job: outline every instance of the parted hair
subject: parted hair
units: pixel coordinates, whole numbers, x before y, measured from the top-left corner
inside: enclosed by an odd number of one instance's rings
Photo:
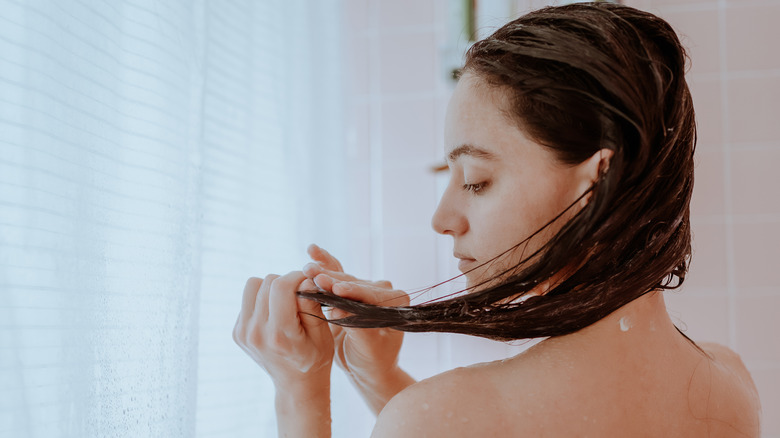
[[[504,340],[564,335],[581,330],[650,291],[680,287],[685,277],[691,256],[689,208],[694,179],[693,154],[697,140],[692,98],[684,77],[688,56],[670,24],[651,13],[613,3],[599,2],[540,8],[508,23],[469,49],[462,71],[507,96],[508,123],[515,123],[531,138],[548,149],[563,163],[579,164],[604,148],[614,152],[588,193],[588,203],[566,221],[540,249],[513,266],[495,274],[494,281],[475,286],[458,295],[420,304],[398,307],[367,304],[320,292],[300,292],[302,296],[350,313],[332,323],[354,327],[388,327],[411,332],[453,332]],[[544,294],[517,299],[562,271],[567,274]]]

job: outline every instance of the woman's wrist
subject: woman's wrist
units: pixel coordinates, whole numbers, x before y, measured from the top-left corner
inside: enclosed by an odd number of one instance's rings
[[[276,389],[275,405],[277,418],[278,432],[280,437],[294,437],[298,436],[315,437],[330,437],[331,430],[330,389],[330,377],[329,372],[326,379],[322,375],[312,376],[296,381],[283,384],[277,384]]]
[[[330,384],[306,388],[300,388],[295,390],[278,388],[276,392],[275,399],[277,411],[280,409],[285,410],[289,408],[299,411],[303,409],[307,411],[312,410],[318,410],[325,406],[329,409],[330,403]]]
[[[326,366],[318,370],[293,376],[286,376],[282,379],[277,378],[273,380],[277,395],[281,394],[285,394],[291,397],[302,398],[308,398],[325,391],[330,391],[330,366]]]

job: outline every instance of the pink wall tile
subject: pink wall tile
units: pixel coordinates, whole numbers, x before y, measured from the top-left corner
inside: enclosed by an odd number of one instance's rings
[[[334,254],[341,262],[346,272],[359,278],[373,280],[371,269],[371,245],[370,230],[364,228],[362,229],[353,229],[348,246],[349,254]]]
[[[434,233],[430,225],[431,218],[435,208],[436,196],[434,177],[428,166],[419,164],[411,164],[403,166],[384,166],[382,173],[383,201],[383,227],[396,231],[402,231],[406,229]],[[432,257],[431,264],[436,260]],[[420,159],[413,162],[419,163]]]
[[[430,377],[437,374],[441,371],[439,364],[441,359],[440,355],[441,349],[441,335],[428,333],[407,333],[404,337],[404,342],[399,357],[399,362],[404,364],[404,368],[413,377],[418,380]]]
[[[369,94],[369,88],[370,58],[369,54],[372,38],[365,36],[358,36],[351,38],[346,38],[344,42],[344,48],[345,52],[344,56],[346,65],[345,72],[345,92],[352,96],[363,96]]]
[[[780,342],[777,342],[776,336],[780,333],[780,320],[777,316],[777,312],[780,307],[780,295],[775,296],[740,296],[737,302],[737,345],[739,352],[745,361],[767,361],[780,364]],[[768,339],[769,334],[774,335]],[[770,338],[772,342],[767,342]]]
[[[724,293],[696,293],[669,291],[663,293],[667,310],[676,326],[694,341],[705,341],[716,342],[727,345],[729,340],[728,307],[728,299]]]
[[[762,437],[768,438],[775,437],[780,437],[780,403],[780,367],[765,369],[750,369],[751,375],[758,389],[762,407],[763,414],[761,418],[761,427]]]
[[[370,114],[370,103],[353,99],[352,104],[348,106],[345,116],[345,139],[348,158],[357,164],[367,166],[370,155],[370,131],[371,125],[369,116]]]
[[[701,79],[689,76],[688,81],[694,104],[694,109],[696,114],[697,132],[697,151],[709,151],[719,149],[723,143],[723,109],[721,88],[722,82],[718,79]]]
[[[708,216],[725,214],[725,207],[723,173],[724,169],[723,162],[723,152],[720,150],[707,150],[697,149],[694,159],[695,165],[695,179],[693,197],[691,203],[691,215],[695,219]]]
[[[736,78],[728,81],[728,117],[727,122],[730,129],[730,138],[725,140],[732,142],[771,142],[780,143],[780,124],[778,120],[780,116],[780,76],[776,77],[750,78]]]
[[[438,96],[435,107],[435,122],[436,144],[437,147],[436,152],[436,157],[438,161],[442,161],[444,159],[446,148],[449,146],[444,144],[444,135],[446,112],[450,98],[451,92],[447,92],[445,96]]]
[[[476,363],[503,359],[507,357],[507,351],[506,344],[494,341],[488,339],[462,335],[449,335],[452,345],[450,357],[452,367],[460,367],[472,365]]]
[[[739,70],[772,69],[780,68],[780,52],[776,47],[768,48],[766,43],[780,41],[780,27],[776,24],[780,16],[780,3],[776,2],[772,3],[766,2],[754,5],[735,2],[725,9],[726,14],[725,29],[727,60],[728,69],[732,71]]]
[[[650,10],[648,9],[652,7],[652,0],[624,0],[622,4],[643,10]]]
[[[380,74],[381,90],[382,94],[407,93],[429,93],[434,91],[436,87],[437,72],[435,36],[433,32],[417,32],[406,34],[382,34],[379,39],[380,53]]]
[[[731,161],[733,206],[734,214],[780,214],[780,172],[778,168],[780,164],[780,148],[776,149],[758,150],[742,150],[733,152]],[[778,235],[778,230],[773,233]]]
[[[693,75],[720,72],[719,30],[718,13],[717,4],[714,2],[712,9],[698,10],[691,10],[659,9],[661,17],[668,21],[676,32],[691,59],[691,69],[689,73]],[[674,2],[675,6],[680,2]]]
[[[351,32],[356,33],[362,32],[368,29],[371,23],[370,18],[370,6],[368,1],[364,0],[343,0],[343,5],[342,9],[344,12],[342,18],[345,29],[349,29]]]
[[[634,7],[643,7],[647,9],[654,7],[677,6],[691,6],[712,7],[717,5],[718,1],[716,0],[627,0],[625,3],[632,6],[637,5]]]
[[[727,283],[726,232],[726,224],[697,223],[693,222],[692,231],[693,236],[692,241],[693,254],[690,267],[690,271],[682,287],[685,291],[709,293],[725,291]]]
[[[433,165],[436,158],[435,109],[435,98],[431,97],[421,98],[384,101],[382,105],[382,158],[384,163],[393,164],[400,164],[421,163],[429,165]]]
[[[348,166],[347,172],[346,176],[350,182],[347,189],[347,209],[351,224],[355,227],[367,229],[371,227],[370,190],[370,171],[366,162]]]
[[[438,279],[436,275],[435,264],[436,257],[435,234],[432,230],[417,230],[413,232],[406,230],[387,230],[383,234],[383,254],[385,269],[385,278],[391,280],[395,288],[401,289],[411,293],[436,284]]]
[[[378,8],[379,20],[379,24],[380,28],[388,28],[414,26],[432,26],[435,19],[434,10],[435,5],[433,1],[427,0],[423,1],[415,0],[375,0]]]
[[[780,266],[780,231],[780,224],[775,223],[739,224],[733,224],[735,268],[735,279],[737,287],[741,290],[759,289],[766,290],[772,290],[776,294],[780,295],[780,284],[777,277],[777,273]]]

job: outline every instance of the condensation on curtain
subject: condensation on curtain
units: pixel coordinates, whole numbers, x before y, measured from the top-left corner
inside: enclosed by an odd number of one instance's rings
[[[1,0],[0,5],[0,377],[0,436],[19,437],[261,436],[273,433],[272,389],[260,370],[232,343],[231,332],[239,307],[243,283],[248,276],[287,272],[303,264],[305,243],[326,230],[337,250],[347,223],[339,218],[337,209],[310,195],[313,187],[338,194],[341,149],[338,63],[321,63],[338,57],[337,2],[222,0],[175,1],[137,0],[101,2]],[[330,171],[327,179],[317,175],[321,165]],[[321,220],[311,221],[309,213],[316,211]]]

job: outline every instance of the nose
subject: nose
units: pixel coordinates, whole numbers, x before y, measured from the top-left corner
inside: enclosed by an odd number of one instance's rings
[[[443,195],[432,217],[431,224],[433,229],[439,234],[456,236],[461,235],[467,231],[469,226],[467,219],[459,205],[455,195],[452,191],[452,185],[449,186]]]

